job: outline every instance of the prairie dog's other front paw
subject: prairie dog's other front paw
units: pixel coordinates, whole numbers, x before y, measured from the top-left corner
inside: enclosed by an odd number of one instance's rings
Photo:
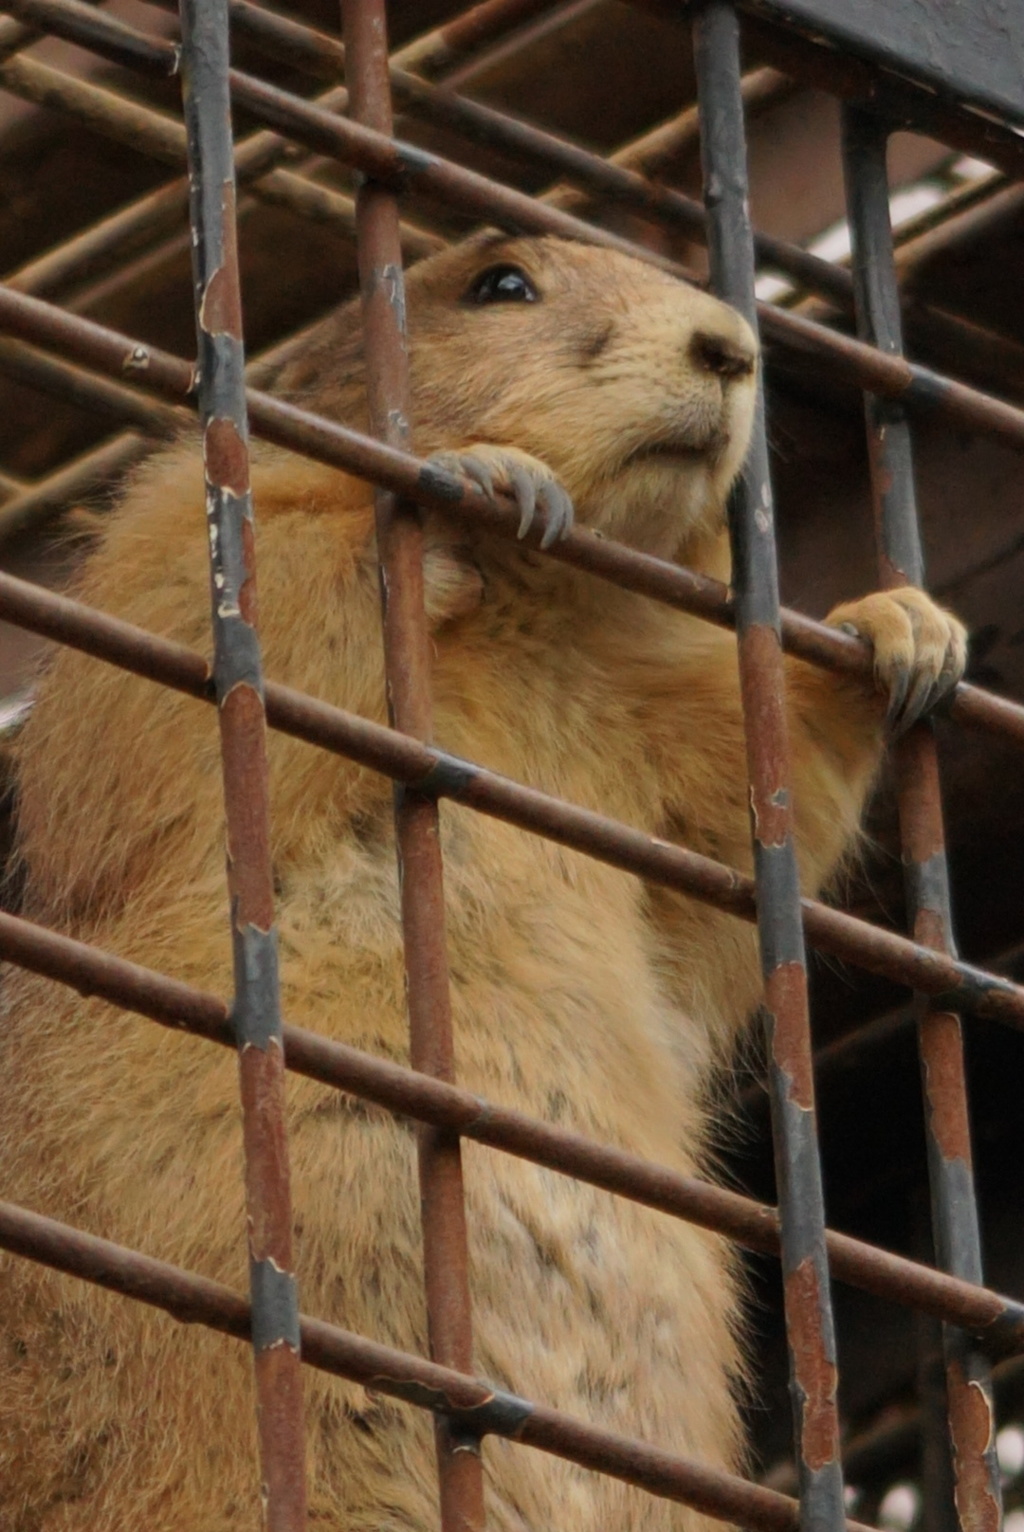
[[[450,622],[469,616],[479,608],[484,598],[483,576],[470,551],[453,542],[447,537],[431,533],[428,529],[423,551],[424,606],[429,628],[433,632]]]
[[[447,471],[470,477],[491,497],[497,491],[507,493],[515,499],[520,511],[519,538],[524,538],[533,523],[538,503],[546,514],[547,524],[540,546],[546,549],[569,531],[573,525],[574,511],[571,499],[551,471],[543,462],[516,448],[485,443],[475,443],[464,449],[439,451],[429,460]]]
[[[886,593],[877,593],[833,609],[826,622],[856,634],[872,644],[874,651],[874,672],[877,685],[889,696],[886,722],[894,733],[905,731],[950,692],[963,675],[967,656],[967,632],[957,618],[937,605],[927,594],[913,587],[902,587]]]

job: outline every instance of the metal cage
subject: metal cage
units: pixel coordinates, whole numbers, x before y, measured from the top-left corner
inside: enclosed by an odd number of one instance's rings
[[[231,594],[215,624],[215,663],[12,575],[0,573],[0,617],[220,708],[238,983],[233,1005],[7,914],[0,915],[2,957],[240,1054],[250,1219],[263,1233],[251,1253],[250,1297],[6,1203],[0,1205],[0,1243],[7,1249],[254,1344],[268,1525],[277,1532],[305,1525],[300,1362],[365,1383],[436,1415],[442,1527],[484,1527],[480,1453],[464,1446],[500,1434],[752,1529],[837,1528],[845,1521],[830,1277],[942,1322],[957,1516],[973,1532],[996,1532],[1001,1504],[992,1415],[992,1361],[1024,1353],[1024,1306],[984,1287],[972,1171],[960,1017],[1024,1023],[1024,986],[961,961],[953,949],[933,727],[919,724],[895,748],[895,766],[910,927],[906,936],[800,895],[790,836],[780,671],[783,649],[842,672],[867,673],[871,658],[859,640],[780,607],[764,411],[731,508],[736,589],[574,529],[546,555],[737,632],[755,823],[755,879],[447,754],[430,743],[429,651],[415,585],[419,506],[514,537],[515,507],[409,454],[402,342],[401,262],[441,246],[440,234],[399,220],[403,193],[469,220],[605,244],[689,276],[672,256],[582,215],[605,202],[709,247],[711,289],[740,309],[792,371],[863,390],[882,586],[924,582],[910,443],[915,414],[1022,450],[1024,410],[904,357],[890,220],[885,146],[896,126],[926,133],[1019,179],[1024,169],[1024,95],[1010,65],[1024,51],[1024,21],[979,14],[963,39],[951,5],[941,58],[899,20],[914,6],[742,3],[743,23],[779,68],[841,96],[852,271],[749,225],[744,110],[773,71],[741,74],[741,19],[728,0],[674,8],[677,24],[693,27],[706,206],[658,179],[659,138],[607,159],[435,83],[471,52],[550,11],[541,0],[486,0],[386,57],[383,0],[344,0],[344,42],[246,0],[182,0],[181,39],[132,26],[77,0],[3,0],[0,86],[174,165],[177,175],[15,271],[0,290],[0,370],[115,417],[121,431],[33,484],[6,478],[0,540],[42,527],[76,496],[131,464],[197,408],[204,428],[221,585]],[[455,1082],[443,939],[438,800],[446,797],[759,924],[778,1209],[472,1097]],[[747,1249],[782,1258],[799,1498],[606,1432],[475,1379],[459,1159],[464,1136],[717,1231]],[[409,1070],[282,1024],[277,998],[265,792],[259,765],[265,723],[394,779],[412,1039]],[[396,1353],[297,1311],[287,1178],[261,1148],[265,1128],[283,1137],[282,1079],[285,1066],[418,1121],[431,1359]],[[382,728],[262,678],[259,645],[244,595],[253,560],[243,445],[252,433],[378,485],[392,728]],[[936,1267],[826,1229],[815,1123],[804,944],[917,993]],[[365,436],[244,385],[234,194],[262,199],[357,238],[374,435]],[[48,297],[77,275],[111,272],[179,231],[191,187],[199,366],[56,306]],[[186,126],[123,93],[21,55],[44,33],[158,81],[182,75]],[[392,98],[412,120],[519,159],[574,189],[536,197],[392,135]],[[1024,706],[962,683],[948,711],[954,725],[1024,745]],[[243,39],[330,86],[312,100],[228,64],[228,16]],[[754,273],[767,267],[854,320],[857,334],[756,298]],[[311,154],[337,160],[360,176],[355,203],[308,175]],[[950,316],[915,314],[954,349],[973,340]],[[231,104],[259,129],[231,144]]]

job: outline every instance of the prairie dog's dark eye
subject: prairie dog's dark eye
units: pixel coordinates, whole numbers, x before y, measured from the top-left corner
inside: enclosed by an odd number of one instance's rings
[[[539,301],[539,294],[530,279],[522,269],[513,265],[505,264],[492,267],[479,274],[473,281],[464,300],[471,304],[480,305],[494,303],[531,303]]]

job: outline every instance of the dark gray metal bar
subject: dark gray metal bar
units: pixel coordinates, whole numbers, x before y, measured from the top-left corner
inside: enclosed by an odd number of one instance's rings
[[[816,1131],[805,956],[798,875],[792,835],[788,741],[773,514],[762,387],[748,460],[729,503],[740,674],[746,734],[772,1119],[781,1230],[785,1311],[800,1488],[801,1526],[807,1532],[841,1528],[845,1519],[836,1401],[837,1369],[826,1251],[824,1209]],[[749,215],[738,23],[732,4],[712,0],[695,18],[694,33],[712,289],[757,327],[753,240]]]
[[[232,1017],[239,1057],[257,1404],[265,1522],[268,1532],[304,1532],[306,1521],[305,1458],[297,1294],[292,1261],[292,1223],[285,1112],[284,1063],[271,861],[262,661],[256,626],[256,579],[235,208],[235,188],[228,74],[228,15],[225,0],[182,0],[182,87],[188,147],[197,333],[199,410],[203,433],[215,651],[214,674],[219,717],[227,835],[227,860],[235,986]]]
[[[975,1282],[982,1281],[980,1238],[974,1183],[960,1016],[922,1004],[918,1027],[936,1258],[943,1270]],[[844,163],[853,251],[858,331],[863,340],[894,356],[902,353],[902,334],[890,223],[886,155],[889,127],[871,112],[846,105],[843,116]],[[937,754],[932,724],[924,720],[895,743],[894,752],[908,920],[915,940],[943,952],[955,952]],[[996,1458],[991,1366],[964,1332],[947,1328],[944,1335],[949,1423],[954,1459],[956,1503],[961,1525],[972,1532],[998,1532],[1001,1514],[1000,1476]],[[901,404],[866,394],[865,407],[881,584],[886,588],[925,584],[915,493],[910,428]]]
[[[445,931],[444,895],[438,804],[433,795],[399,787],[394,795],[412,1068],[446,1081],[454,1080],[455,1062]],[[394,190],[368,178],[357,191],[356,217],[370,429],[390,446],[408,448],[410,436],[410,404],[398,197]],[[420,1124],[417,1139],[429,1345],[433,1362],[471,1373],[473,1352],[468,1250],[461,1147],[457,1132]],[[421,512],[416,504],[378,487],[375,506],[389,711],[395,728],[426,742],[432,734],[431,651],[424,610]],[[354,120],[389,136],[393,131],[384,0],[342,0],[350,110]],[[442,1532],[482,1532],[485,1520],[480,1440],[439,1414],[435,1418]]]

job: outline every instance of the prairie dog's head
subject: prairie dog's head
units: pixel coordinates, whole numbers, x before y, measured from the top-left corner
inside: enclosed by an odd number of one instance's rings
[[[413,266],[406,281],[414,449],[421,455],[483,442],[516,447],[546,462],[573,496],[578,521],[650,553],[668,557],[719,528],[729,486],[742,465],[750,434],[756,387],[757,343],[743,318],[730,307],[651,266],[608,249],[547,237],[511,237],[487,233]],[[283,370],[277,385],[312,407],[359,425],[365,420],[358,301],[336,312],[300,359]]]
[[[670,557],[682,543],[719,526],[728,488],[742,465],[750,435],[756,384],[757,343],[744,319],[727,305],[642,262],[606,249],[556,239],[485,236],[412,269],[407,290],[415,446],[420,453],[482,441],[517,447],[547,462],[573,496],[579,521],[646,551]]]

